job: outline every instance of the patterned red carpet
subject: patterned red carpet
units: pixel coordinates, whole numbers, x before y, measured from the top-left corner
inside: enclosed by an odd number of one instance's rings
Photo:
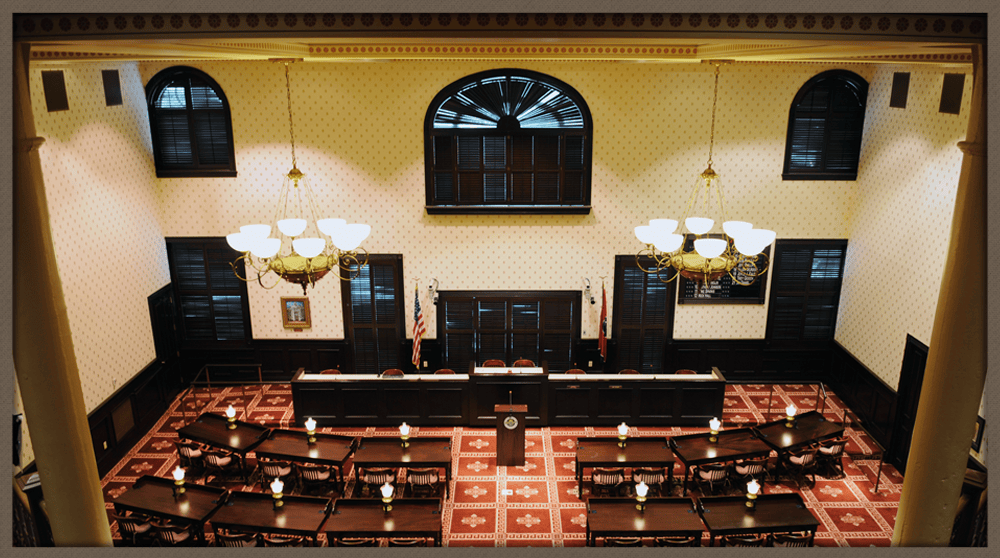
[[[526,436],[526,464],[522,467],[497,467],[495,459],[495,433],[492,429],[414,427],[411,435],[452,436],[454,446],[452,498],[443,505],[444,546],[584,546],[585,531],[585,499],[589,497],[589,476],[585,481],[583,500],[577,498],[574,476],[576,437],[616,436],[614,427],[580,427],[528,428]],[[815,487],[798,490],[820,523],[815,542],[817,546],[889,546],[903,479],[889,464],[884,465],[877,494],[873,490],[879,461],[871,455],[878,449],[861,429],[847,428],[850,441],[844,461],[845,478],[834,480],[817,475]],[[176,463],[176,430],[203,412],[222,413],[230,403],[239,411],[238,418],[272,427],[288,427],[293,418],[290,385],[283,384],[205,389],[175,402],[157,424],[102,481],[108,512],[112,513],[114,500],[143,475],[169,476]],[[789,402],[801,409],[810,410],[817,406],[817,386],[807,385],[774,385],[750,385],[727,386],[723,427],[735,427],[767,421],[768,397],[776,420]],[[634,427],[629,436],[672,436],[707,431],[707,428]],[[322,432],[367,436],[398,436],[394,427],[351,428],[322,428]],[[845,407],[831,392],[824,413],[840,422]],[[765,494],[798,491],[794,482],[766,483]],[[227,481],[224,486],[235,490],[260,491],[259,486]],[[351,472],[346,493],[354,493],[353,467],[347,466],[344,473]],[[674,478],[683,478],[683,469],[677,463]],[[254,465],[254,453],[249,453],[249,464]],[[118,538],[116,524],[111,531]]]

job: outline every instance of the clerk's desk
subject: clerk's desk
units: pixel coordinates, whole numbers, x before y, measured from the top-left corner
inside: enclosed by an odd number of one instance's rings
[[[522,368],[483,368],[470,366],[470,374],[409,374],[386,377],[362,374],[321,375],[299,370],[291,381],[296,424],[301,426],[307,417],[313,417],[320,426],[351,425],[397,426],[404,421],[412,425],[471,426],[494,427],[496,419],[494,404],[509,402],[527,405],[526,426],[530,428],[551,425],[616,425],[624,421],[630,425],[705,426],[712,417],[721,417],[726,380],[722,372],[714,367],[709,373],[690,375],[666,374],[546,374],[544,367]]]

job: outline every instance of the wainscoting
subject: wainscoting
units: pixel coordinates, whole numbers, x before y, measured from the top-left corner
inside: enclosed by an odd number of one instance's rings
[[[831,341],[830,359],[831,363],[829,382],[836,392],[862,423],[871,436],[884,448],[888,449],[891,437],[896,404],[896,391],[887,385],[840,344],[835,341]]]

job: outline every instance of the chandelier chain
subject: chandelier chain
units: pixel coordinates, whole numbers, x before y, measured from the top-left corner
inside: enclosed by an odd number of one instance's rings
[[[708,160],[708,164],[710,167],[713,161],[714,135],[715,119],[716,115],[717,95],[720,70],[720,64],[716,63],[715,66],[715,79],[713,99],[712,112],[709,155]]]
[[[289,62],[284,63],[285,68],[286,86],[287,102],[290,130],[290,134],[293,168],[297,167],[296,161],[295,144],[291,99],[290,87]]]

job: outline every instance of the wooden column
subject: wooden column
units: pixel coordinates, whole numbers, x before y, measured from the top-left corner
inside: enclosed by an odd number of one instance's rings
[[[112,540],[98,473],[61,283],[56,264],[38,149],[44,140],[36,137],[28,86],[28,45],[14,43],[13,53],[14,87],[13,103],[14,113],[13,148],[14,152],[13,357],[47,510],[56,546],[112,546]],[[116,280],[99,277],[81,277],[80,280]]]
[[[984,92],[987,88],[983,46],[976,44],[973,48],[973,92],[966,140],[958,145],[964,154],[953,217],[951,236],[937,307],[903,488],[892,540],[893,546],[948,546],[967,463],[972,436],[986,375],[986,257],[986,137]]]

